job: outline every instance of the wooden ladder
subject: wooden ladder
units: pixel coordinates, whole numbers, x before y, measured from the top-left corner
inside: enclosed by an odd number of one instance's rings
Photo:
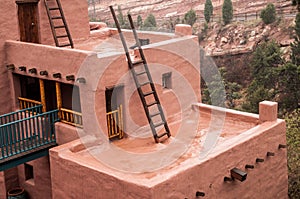
[[[130,69],[134,79],[138,92],[140,98],[146,115],[151,128],[152,133],[156,143],[159,143],[159,139],[164,136],[170,137],[171,135],[168,125],[161,106],[151,75],[148,67],[147,62],[145,57],[136,31],[134,25],[131,15],[128,15],[129,22],[138,48],[141,59],[137,61],[132,61],[126,42],[113,8],[111,5],[110,8],[113,17],[121,39],[124,48],[128,63]],[[164,128],[161,134],[157,132],[162,130],[158,128]]]
[[[70,46],[71,48],[75,48],[74,47],[71,35],[64,15],[60,1],[61,0],[44,0],[50,25],[55,43],[57,47],[66,47]]]

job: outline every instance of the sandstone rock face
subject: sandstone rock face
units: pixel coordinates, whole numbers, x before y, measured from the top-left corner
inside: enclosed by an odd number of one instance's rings
[[[165,20],[171,17],[175,17],[179,16],[182,18],[186,12],[187,12],[192,8],[195,10],[198,16],[203,18],[205,0],[191,0],[187,1],[183,0],[151,0],[147,1],[137,0],[103,0],[99,1],[95,0],[95,4],[90,3],[89,8],[89,14],[91,18],[95,18],[107,22],[113,22],[111,14],[108,7],[112,4],[117,12],[117,6],[121,6],[124,15],[129,12],[136,20],[137,15],[141,15],[144,20],[149,13],[153,13],[157,20]],[[268,3],[272,3],[276,6],[284,7],[291,5],[291,0],[260,0],[256,1],[246,0],[232,0],[234,10],[234,14],[243,13],[255,13],[260,10],[264,8]],[[215,14],[221,13],[221,8],[224,1],[216,0],[212,0],[213,5]]]
[[[205,38],[200,42],[200,46],[204,48],[207,54],[213,56],[217,56],[224,55],[229,53],[232,55],[252,52],[261,42],[268,40],[275,40],[280,46],[288,49],[282,49],[285,54],[285,58],[289,58],[289,44],[293,41],[293,32],[291,28],[279,28],[283,25],[272,24],[270,25],[266,25],[261,22],[257,22],[252,24],[242,23],[234,23],[223,26],[217,23],[211,23]],[[294,19],[284,19],[284,23],[286,27],[293,27],[293,23]]]

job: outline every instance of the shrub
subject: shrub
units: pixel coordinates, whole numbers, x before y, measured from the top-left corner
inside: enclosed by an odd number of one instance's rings
[[[265,24],[270,24],[274,22],[275,22],[276,18],[276,11],[275,6],[271,3],[269,4],[268,4],[266,8],[262,10],[260,14],[260,18],[262,19]]]
[[[143,27],[148,27],[149,28],[156,27],[156,20],[154,15],[150,13],[145,20],[144,23]]]
[[[193,25],[196,21],[196,14],[194,10],[193,9],[189,10],[185,15],[184,18],[184,22],[185,24],[189,24],[189,25],[193,26]]]

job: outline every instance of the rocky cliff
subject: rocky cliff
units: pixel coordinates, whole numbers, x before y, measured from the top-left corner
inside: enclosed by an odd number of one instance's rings
[[[141,15],[144,20],[150,12],[159,20],[167,19],[170,17],[182,17],[191,8],[195,10],[199,18],[203,18],[203,15],[205,0],[147,0],[149,1],[138,0],[90,0],[89,7],[89,13],[90,17],[99,20],[106,22],[111,22],[112,18],[108,7],[111,5],[114,5],[116,10],[119,5],[125,14],[130,12],[134,19],[137,15]],[[254,13],[264,8],[268,3],[272,3],[279,9],[284,8],[291,5],[291,0],[260,0],[256,1],[246,0],[232,0],[234,10],[234,14]],[[214,8],[214,15],[220,15],[223,2],[223,0],[212,0]]]

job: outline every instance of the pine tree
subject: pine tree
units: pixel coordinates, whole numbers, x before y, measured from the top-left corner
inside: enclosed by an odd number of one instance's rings
[[[300,65],[300,14],[299,12],[296,16],[295,24],[296,22],[295,29],[295,34],[296,32],[295,40],[291,45],[291,51],[292,49],[291,58],[293,64]]]
[[[138,28],[141,28],[143,25],[143,21],[141,16],[139,14],[137,17],[137,24]]]
[[[188,24],[192,26],[193,26],[193,25],[196,21],[196,12],[192,9],[190,10],[185,14],[184,19],[184,23]]]
[[[121,7],[122,6],[118,6],[118,11],[117,18],[121,27],[125,24],[125,22]]]
[[[270,24],[274,22],[275,22],[276,18],[276,10],[274,4],[270,3],[269,3],[266,8],[262,10],[260,14],[260,18],[262,19],[265,24]]]
[[[208,24],[210,21],[210,19],[213,14],[213,6],[211,0],[206,0],[205,4],[204,13],[205,19]]]
[[[263,43],[257,47],[254,53],[251,61],[252,71],[253,80],[247,89],[246,101],[243,105],[243,109],[247,111],[258,113],[258,105],[260,101],[267,100],[274,100],[278,91],[278,83],[279,67],[285,62],[282,58],[282,53],[278,45],[273,41],[267,43]]]
[[[230,0],[224,0],[224,1],[222,9],[222,14],[223,20],[225,25],[230,23],[233,17],[233,10],[232,1]]]
[[[151,28],[156,27],[156,20],[154,15],[150,13],[145,20],[144,23],[143,27],[146,27]]]

